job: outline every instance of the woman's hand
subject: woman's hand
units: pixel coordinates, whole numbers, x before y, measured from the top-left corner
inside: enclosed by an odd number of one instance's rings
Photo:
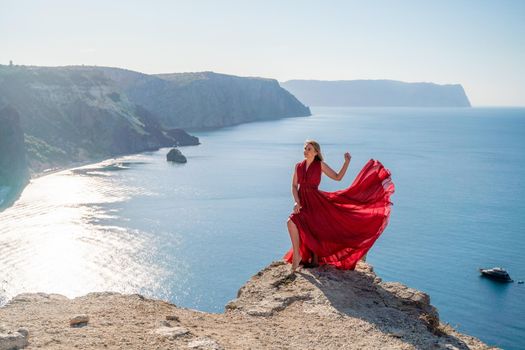
[[[349,163],[351,158],[351,157],[350,153],[346,152],[344,155],[345,161],[347,163]]]
[[[299,205],[296,201],[293,208],[293,212],[296,214],[299,213],[299,212],[301,208],[300,203]]]

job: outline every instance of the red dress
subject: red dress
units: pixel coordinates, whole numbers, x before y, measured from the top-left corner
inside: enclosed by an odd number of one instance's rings
[[[302,208],[299,213],[292,213],[289,217],[297,226],[300,238],[300,250],[303,262],[307,262],[310,258],[312,252],[316,254],[320,265],[329,264],[341,269],[354,269],[360,258],[364,256],[386,227],[389,218],[391,207],[390,197],[394,190],[394,185],[390,176],[390,171],[383,166],[378,160],[370,159],[357,176],[351,186],[345,189],[333,192],[318,191],[318,186],[321,180],[321,161],[315,159],[306,170],[306,160],[296,164],[297,179],[299,186],[298,194]],[[291,264],[293,256],[293,250],[289,250],[283,258]]]

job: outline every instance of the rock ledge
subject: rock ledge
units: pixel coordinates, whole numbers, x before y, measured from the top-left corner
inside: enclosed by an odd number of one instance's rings
[[[26,336],[28,331],[29,348],[68,349],[142,349],[146,348],[157,349],[286,349],[307,348],[332,349],[495,349],[473,337],[459,333],[451,327],[440,322],[437,310],[432,306],[428,295],[398,283],[382,282],[370,265],[360,262],[355,271],[342,271],[329,267],[302,270],[296,275],[289,275],[290,266],[282,262],[274,262],[255,275],[238,291],[237,298],[229,302],[222,314],[207,313],[178,307],[164,301],[148,299],[136,294],[130,295],[109,292],[91,293],[72,300],[55,294],[23,294],[16,297],[0,310],[0,319],[4,323],[3,328],[15,330],[23,328]],[[89,322],[82,328],[70,327],[69,321],[77,315],[89,316]]]

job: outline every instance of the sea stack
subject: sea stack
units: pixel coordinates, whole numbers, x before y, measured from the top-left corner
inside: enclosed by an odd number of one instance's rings
[[[186,163],[187,161],[186,157],[181,153],[181,151],[175,148],[172,148],[168,153],[166,157],[168,162],[169,161],[179,163]]]

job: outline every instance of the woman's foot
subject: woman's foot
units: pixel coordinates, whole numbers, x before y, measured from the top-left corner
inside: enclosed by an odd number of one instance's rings
[[[296,272],[300,264],[301,260],[301,258],[295,255],[293,256],[291,272],[294,273]]]

